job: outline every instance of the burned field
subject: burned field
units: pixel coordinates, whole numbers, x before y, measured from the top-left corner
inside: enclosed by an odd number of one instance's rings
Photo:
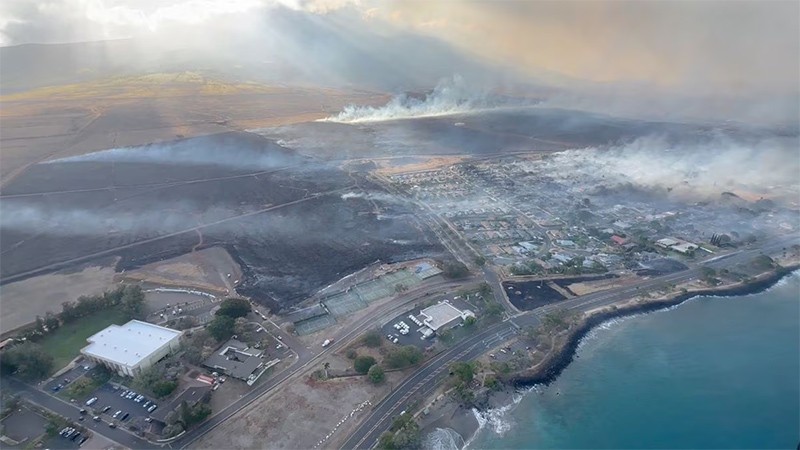
[[[488,156],[507,153],[536,151],[549,152],[620,142],[655,133],[665,136],[686,136],[704,133],[704,129],[687,125],[616,118],[595,114],[551,108],[529,107],[525,108],[501,108],[478,113],[396,120],[351,123],[329,122],[308,122],[258,130],[260,134],[283,142],[302,153],[333,160],[369,157],[378,158],[441,155],[455,155]]]
[[[251,133],[228,133],[159,145],[111,150],[34,166],[3,189],[0,240],[3,258],[0,273],[3,283],[109,256],[121,256],[117,269],[127,269],[215,245],[224,246],[245,267],[240,291],[277,310],[288,307],[329,282],[376,260],[392,261],[424,256],[439,256],[441,249],[402,201],[394,200],[356,173],[347,173],[335,167],[298,154]],[[381,198],[363,195],[370,192],[381,193]]]
[[[507,293],[509,299],[516,308],[523,311],[535,309],[552,303],[556,303],[567,298],[551,286],[551,283],[544,281],[524,281],[522,282],[503,282],[502,284]]]

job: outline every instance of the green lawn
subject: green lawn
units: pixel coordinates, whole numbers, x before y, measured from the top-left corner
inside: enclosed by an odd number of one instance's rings
[[[125,324],[128,320],[122,311],[116,308],[100,311],[90,316],[81,318],[71,323],[63,325],[54,332],[44,337],[39,343],[47,353],[54,357],[53,372],[57,371],[65,366],[80,353],[80,349],[88,345],[87,338],[112,324]]]

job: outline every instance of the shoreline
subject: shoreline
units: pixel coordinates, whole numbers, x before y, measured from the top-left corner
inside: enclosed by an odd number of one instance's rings
[[[664,310],[681,304],[692,298],[703,296],[726,297],[735,297],[761,293],[774,286],[784,278],[799,270],[800,263],[783,266],[757,276],[755,281],[747,284],[738,283],[724,287],[701,289],[690,292],[674,294],[667,297],[605,310],[601,310],[583,319],[579,325],[567,335],[566,342],[539,367],[530,371],[522,371],[505,376],[501,380],[507,388],[500,392],[490,395],[488,408],[474,410],[485,419],[480,423],[473,410],[460,407],[451,400],[441,407],[452,409],[448,417],[441,417],[422,426],[423,439],[429,434],[439,429],[447,429],[457,432],[465,443],[457,448],[465,448],[485,426],[492,426],[492,412],[496,411],[502,414],[512,410],[520,402],[514,399],[516,395],[524,395],[522,391],[531,389],[535,386],[542,385],[546,386],[555,381],[574,359],[577,350],[581,342],[592,330],[605,323],[614,319]]]

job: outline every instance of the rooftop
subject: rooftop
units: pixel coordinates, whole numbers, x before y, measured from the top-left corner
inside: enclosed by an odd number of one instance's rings
[[[428,327],[435,331],[441,327],[448,324],[453,321],[462,317],[462,311],[456,308],[449,303],[445,302],[440,302],[440,303],[421,310],[420,313],[427,318],[424,322]]]
[[[81,349],[82,353],[118,363],[127,366],[132,367],[169,342],[180,337],[183,332],[136,320],[133,320],[123,325],[112,325],[86,339],[91,344]]]
[[[220,347],[219,351],[215,352],[206,359],[203,364],[208,367],[223,371],[228,375],[232,377],[245,380],[257,369],[264,363],[260,356],[262,352],[260,350],[248,348],[246,344],[235,339],[231,339]]]

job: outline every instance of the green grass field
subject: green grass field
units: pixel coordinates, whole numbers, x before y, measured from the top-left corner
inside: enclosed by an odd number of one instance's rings
[[[57,371],[65,366],[80,353],[80,349],[88,345],[87,338],[112,324],[125,324],[128,320],[122,311],[118,309],[107,309],[79,319],[74,322],[64,325],[52,333],[43,338],[39,343],[47,353],[54,357],[53,372]]]

